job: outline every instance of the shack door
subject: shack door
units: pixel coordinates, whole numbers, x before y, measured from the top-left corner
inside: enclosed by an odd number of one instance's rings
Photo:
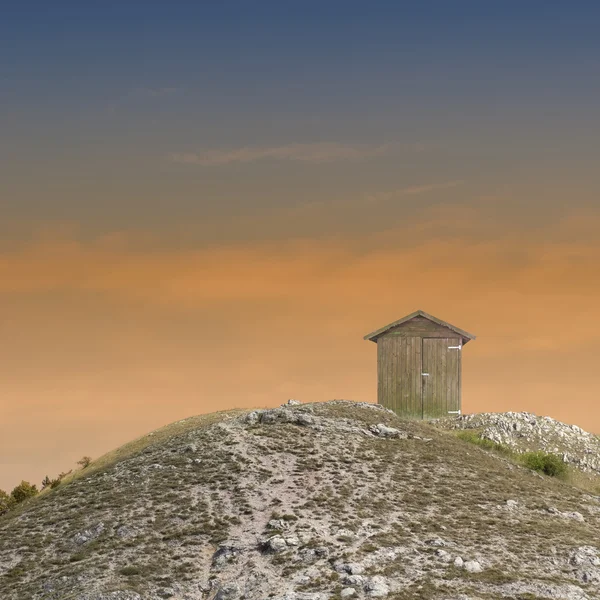
[[[461,338],[422,338],[422,396],[423,418],[437,418],[447,416],[450,411],[458,411],[460,407],[460,380]]]

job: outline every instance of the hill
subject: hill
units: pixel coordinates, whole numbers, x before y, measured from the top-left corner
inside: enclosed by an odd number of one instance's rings
[[[344,400],[251,411],[231,411],[183,420],[136,440],[96,461],[75,477],[0,518],[0,599],[5,600],[320,600],[382,598],[409,600],[546,599],[590,600],[600,597],[600,498],[586,490],[524,468],[508,457],[465,442],[443,425],[403,420],[381,406]]]

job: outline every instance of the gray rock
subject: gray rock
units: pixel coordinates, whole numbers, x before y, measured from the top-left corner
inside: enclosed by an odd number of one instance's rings
[[[407,434],[402,432],[398,429],[386,426],[385,424],[380,423],[376,425],[372,425],[369,429],[373,434],[380,437],[393,438],[401,438],[405,439],[408,437]]]
[[[366,582],[366,578],[361,575],[348,575],[343,578],[342,582],[347,585],[365,586]]]
[[[464,568],[467,572],[474,573],[478,573],[482,571],[483,569],[481,565],[478,561],[474,560],[471,560],[464,563]]]
[[[280,415],[276,410],[266,410],[260,413],[260,422],[266,424],[276,423]]]
[[[315,424],[315,420],[313,416],[305,414],[306,413],[298,413],[295,418],[294,422],[300,425],[308,426],[313,425]]]
[[[600,560],[598,557],[598,549],[591,546],[582,546],[573,550],[570,556],[569,561],[570,564],[575,566],[587,563],[591,564],[595,566],[600,566]]]
[[[452,557],[450,553],[442,549],[437,549],[435,553],[438,558],[444,562],[450,562],[452,561]]]
[[[79,532],[72,537],[73,541],[78,545],[82,545],[91,541],[99,537],[106,527],[102,521],[92,528]]]
[[[357,592],[356,591],[355,589],[350,587],[346,587],[341,590],[340,594],[341,598],[349,598],[355,596]]]
[[[334,564],[334,568],[337,572],[342,573],[347,573],[352,575],[356,575],[360,574],[364,572],[364,566],[358,563],[344,563],[340,561],[336,561]]]
[[[347,572],[354,575],[363,573],[364,571],[364,566],[358,563],[347,563],[346,568]]]
[[[299,553],[299,557],[302,562],[306,564],[310,564],[318,560],[318,557],[315,550],[311,548],[302,548]]]
[[[425,544],[432,546],[436,546],[443,547],[450,545],[450,544],[441,538],[439,537],[434,537],[436,538],[431,538],[427,540],[425,540]]]
[[[571,566],[575,567],[575,573],[578,579],[584,583],[600,583],[600,559],[598,549],[592,546],[581,546],[573,550],[570,555],[568,561]]]
[[[244,421],[246,424],[251,425],[255,425],[259,422],[260,418],[260,413],[257,411],[252,411],[245,416]]]
[[[116,529],[115,534],[119,537],[124,538],[128,538],[133,536],[134,535],[134,531],[129,527],[125,525],[122,525]]]
[[[375,575],[366,583],[365,587],[365,591],[369,597],[386,597],[389,593],[389,587],[386,578],[380,575]]]
[[[266,424],[272,424],[277,422],[292,423],[307,426],[311,426],[315,424],[315,418],[307,413],[282,407],[280,408],[265,410],[260,414],[260,422]]]
[[[137,593],[132,591],[112,591],[114,592],[99,593],[78,595],[76,600],[143,600],[141,596]]]
[[[295,535],[289,535],[284,537],[284,540],[287,546],[298,546],[300,542],[299,541],[298,537]]]
[[[563,512],[562,515],[564,518],[568,518],[573,519],[580,522],[584,522],[585,520],[582,514],[578,512],[574,511],[572,512]]]
[[[286,530],[290,528],[289,522],[283,519],[271,519],[267,524],[267,528],[271,529],[282,530]]]
[[[228,583],[221,587],[216,594],[215,600],[237,600],[240,596],[240,591],[238,585],[235,583]]]
[[[284,538],[280,535],[276,535],[267,540],[267,547],[272,551],[278,553],[283,551],[287,549],[287,544]]]
[[[212,560],[213,566],[218,568],[237,559],[240,553],[240,549],[235,546],[231,545],[222,544],[213,555]]]
[[[453,564],[454,564],[455,567],[459,568],[463,567],[464,563],[464,561],[461,556],[457,556],[454,560]]]

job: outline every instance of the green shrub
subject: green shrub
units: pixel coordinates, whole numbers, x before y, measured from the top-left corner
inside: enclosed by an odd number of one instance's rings
[[[33,485],[26,481],[22,481],[21,483],[12,490],[11,495],[15,503],[21,502],[38,494],[37,486],[34,483]]]
[[[522,461],[525,466],[531,469],[545,474],[549,476],[558,477],[562,477],[566,475],[567,471],[567,466],[560,457],[554,454],[541,451],[532,452],[524,453],[521,458]]]
[[[60,485],[62,480],[73,471],[71,470],[67,472],[62,472],[54,479],[50,481],[50,485],[51,489],[54,489]]]
[[[0,489],[0,516],[6,512],[14,506],[15,502],[13,497],[8,494],[3,490]]]

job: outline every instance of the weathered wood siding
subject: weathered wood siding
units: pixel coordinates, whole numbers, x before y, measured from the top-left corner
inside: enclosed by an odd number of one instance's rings
[[[378,403],[392,410],[401,415],[421,418],[422,414],[421,387],[421,363],[422,341],[420,337],[411,337],[384,335],[377,340],[378,388]]]
[[[423,418],[435,418],[447,416],[449,411],[454,411],[460,409],[460,360],[461,350],[452,348],[449,346],[459,346],[461,338],[423,338],[423,373],[429,373],[423,376]]]
[[[440,325],[420,316],[412,319],[387,331],[384,335],[389,335],[409,337],[436,337],[445,338],[456,337],[457,333],[449,328]]]

